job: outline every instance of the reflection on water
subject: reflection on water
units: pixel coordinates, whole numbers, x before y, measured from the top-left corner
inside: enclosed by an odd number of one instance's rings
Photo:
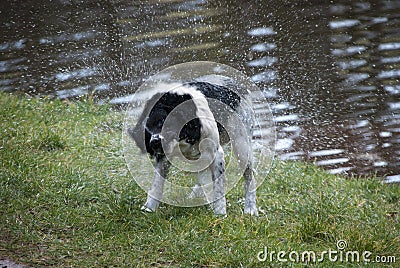
[[[45,94],[60,98],[72,98],[91,93],[102,102],[107,101],[117,104],[126,103],[141,83],[149,76],[173,64],[191,61],[206,60],[224,63],[240,70],[250,77],[262,90],[272,106],[278,131],[277,152],[282,159],[306,159],[326,168],[333,173],[386,175],[391,182],[400,179],[400,2],[383,0],[359,2],[341,1],[331,4],[311,0],[294,3],[255,1],[249,3],[241,1],[172,0],[154,1],[81,1],[59,0],[44,4],[37,1],[17,1],[6,0],[1,6],[0,68],[1,76],[0,89],[4,91],[22,91],[34,94]],[[266,108],[260,105],[255,108],[261,113]]]

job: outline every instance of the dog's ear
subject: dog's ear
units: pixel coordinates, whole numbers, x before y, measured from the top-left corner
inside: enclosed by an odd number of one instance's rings
[[[162,97],[163,93],[158,93],[154,95],[146,102],[146,103],[144,108],[134,128],[128,128],[128,134],[132,137],[136,144],[143,153],[147,153],[146,138],[146,132],[145,128],[146,122],[151,111],[154,106],[158,100]]]
[[[145,131],[144,127],[141,127],[141,126],[137,124],[134,128],[128,128],[128,133],[130,136],[135,142],[138,147],[141,151],[142,153],[146,153],[145,135],[144,131]]]

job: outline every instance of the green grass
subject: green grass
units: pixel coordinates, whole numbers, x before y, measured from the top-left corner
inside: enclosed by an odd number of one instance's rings
[[[313,251],[320,255],[323,251],[337,250],[336,243],[340,239],[348,242],[345,251],[372,251],[371,259],[377,256],[395,256],[400,263],[400,225],[399,220],[400,200],[400,189],[398,185],[386,185],[376,178],[364,179],[348,179],[328,174],[313,165],[296,162],[277,162],[258,191],[258,204],[261,212],[258,218],[243,215],[242,187],[238,186],[228,194],[228,214],[227,218],[215,217],[207,207],[185,208],[162,205],[156,213],[148,214],[138,210],[147,196],[135,183],[127,170],[121,151],[121,135],[123,114],[111,110],[106,106],[97,106],[89,100],[69,102],[14,96],[2,93],[0,97],[1,140],[0,153],[0,258],[8,258],[31,266],[78,267],[241,267],[297,266],[302,267],[308,263],[278,262],[276,252],[273,261],[258,262],[257,254],[266,248],[270,251],[296,252]],[[360,263],[350,262],[330,262],[326,255],[325,262],[310,265],[329,267],[333,264],[356,267]],[[396,267],[396,262],[387,265]]]

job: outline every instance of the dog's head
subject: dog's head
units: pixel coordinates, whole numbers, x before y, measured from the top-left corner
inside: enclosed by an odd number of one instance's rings
[[[147,103],[135,127],[128,130],[130,135],[135,141],[142,152],[146,152],[153,156],[162,156],[166,153],[170,153],[175,148],[179,142],[184,141],[190,144],[193,144],[200,139],[200,122],[196,115],[196,106],[192,99],[191,95],[177,92],[156,93]],[[181,108],[177,109],[178,105]]]

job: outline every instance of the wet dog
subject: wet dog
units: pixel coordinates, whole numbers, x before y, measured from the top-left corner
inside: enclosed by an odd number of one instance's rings
[[[258,215],[256,204],[256,185],[252,168],[252,152],[251,143],[253,123],[244,110],[242,104],[249,101],[248,96],[244,96],[236,91],[225,86],[203,82],[196,81],[178,85],[168,90],[159,89],[146,103],[135,127],[128,129],[129,133],[143,153],[148,153],[154,160],[155,176],[145,204],[142,209],[149,211],[155,211],[162,197],[165,178],[167,178],[172,159],[177,157],[192,162],[198,169],[193,171],[203,175],[205,170],[210,173],[213,185],[213,201],[214,214],[226,215],[225,182],[225,166],[223,145],[231,141],[233,151],[244,171],[245,204],[244,212],[253,215]]]

